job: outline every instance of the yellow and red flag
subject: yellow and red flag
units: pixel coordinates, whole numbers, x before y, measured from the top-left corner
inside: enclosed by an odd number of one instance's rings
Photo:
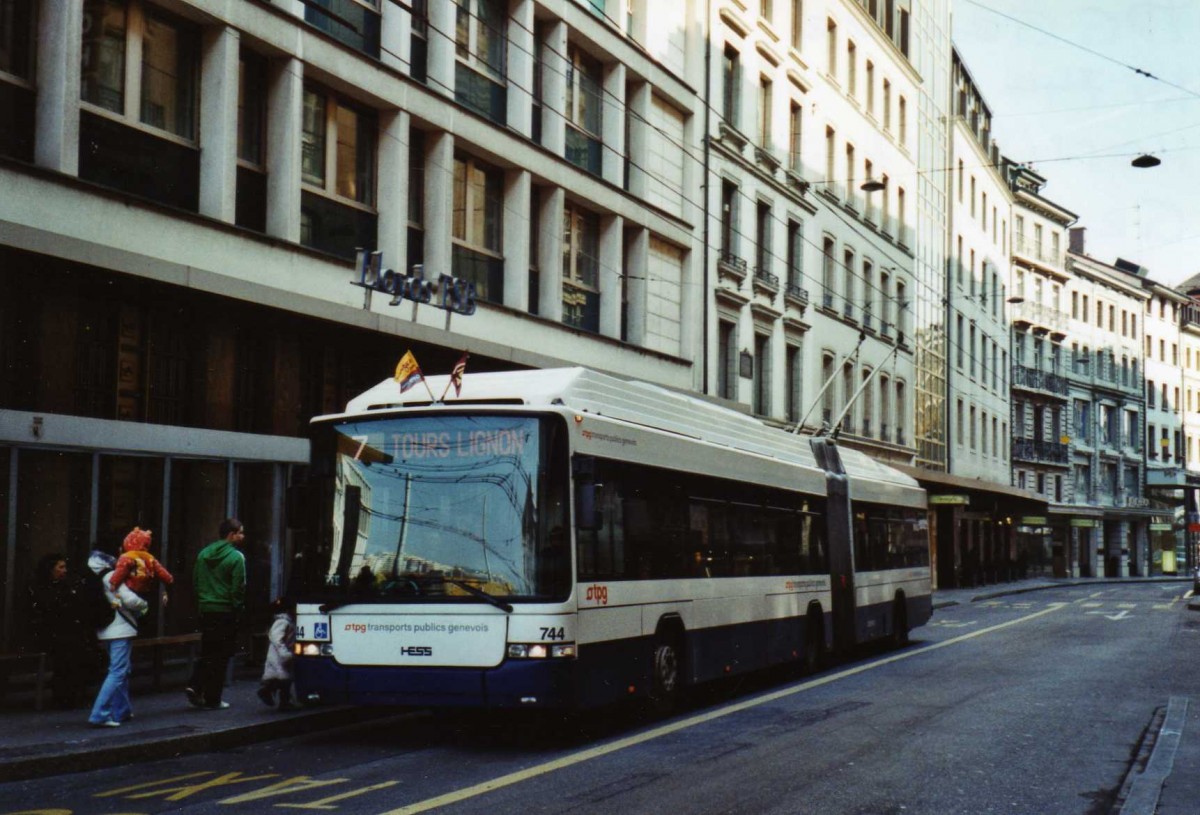
[[[401,394],[424,379],[423,374],[420,367],[411,351],[406,351],[396,367],[394,379],[399,383]]]

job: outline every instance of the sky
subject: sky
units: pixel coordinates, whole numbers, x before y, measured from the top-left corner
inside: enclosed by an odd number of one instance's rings
[[[1200,1],[1182,0],[953,0],[954,43],[993,114],[993,133],[1006,157],[1028,164],[1048,180],[1041,194],[1080,216],[1076,225],[1086,227],[1086,253],[1109,264],[1119,257],[1143,265],[1154,280],[1174,286],[1200,271],[1200,69]],[[1157,156],[1163,164],[1151,169],[1132,168],[1129,162],[1144,152]],[[1137,74],[1133,68],[1148,72],[1158,79]]]

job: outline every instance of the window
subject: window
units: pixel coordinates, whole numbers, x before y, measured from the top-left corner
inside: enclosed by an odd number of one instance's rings
[[[798,422],[801,417],[801,348],[796,345],[788,344],[786,349],[785,378],[786,417],[789,422]]]
[[[266,228],[266,204],[265,143],[267,84],[266,61],[255,53],[243,52],[239,61],[238,115],[237,135],[236,220],[237,225],[263,232]]]
[[[768,149],[772,143],[771,136],[772,118],[772,106],[773,84],[770,79],[765,76],[760,76],[759,91],[759,107],[758,140],[759,145]]]
[[[569,55],[570,63],[567,80],[566,116],[567,120],[565,156],[571,163],[598,176],[601,170],[602,106],[602,67],[599,61],[588,56],[575,47],[571,47]]]
[[[836,81],[837,69],[837,24],[833,19],[827,19],[827,28],[828,52],[827,72],[828,76]]]
[[[34,29],[35,16],[34,11],[35,4],[26,0],[0,0],[0,71],[24,79],[32,79],[33,69],[33,45],[36,37]]]
[[[598,215],[582,209],[574,203],[569,203],[564,209],[563,274],[563,323],[594,333],[599,333],[600,294],[599,287],[599,247],[600,219]]]
[[[769,380],[770,362],[769,350],[770,346],[770,340],[769,336],[756,333],[754,337],[753,402],[752,408],[757,415],[768,415],[770,411],[770,384]]]
[[[791,219],[788,223],[787,242],[787,284],[790,289],[798,290],[802,288],[803,258],[804,239],[803,234],[803,223]]]
[[[891,84],[889,80],[883,79],[883,108],[882,113],[883,127],[885,132],[890,132],[891,124]]]
[[[826,189],[830,194],[837,195],[837,189],[835,176],[836,172],[835,168],[836,162],[836,135],[834,130],[830,127],[826,127],[826,165],[825,169],[826,183]]]
[[[199,63],[198,36],[193,29],[155,10],[148,9],[139,2],[119,2],[115,0],[85,0],[81,79],[81,97],[84,102],[127,119],[190,141],[195,139],[197,67]],[[140,53],[141,65],[128,65],[127,55]],[[140,99],[132,100],[131,95],[139,90]]]
[[[737,256],[739,231],[737,226],[738,204],[738,187],[730,181],[723,181],[722,186],[721,237],[721,248],[723,259],[730,260]]]
[[[802,171],[802,160],[801,156],[802,144],[802,105],[794,101],[790,103],[789,118],[789,169],[800,175]]]
[[[904,381],[897,381],[895,384],[895,409],[896,443],[903,445],[906,443],[904,429],[907,425],[906,400],[906,387]]]
[[[452,234],[452,264],[453,276],[474,282],[479,298],[495,302],[503,302],[502,213],[503,207],[503,172],[466,155],[457,155],[454,160]]]
[[[880,374],[879,379],[879,438],[884,441],[891,441],[890,428],[891,383],[887,375]]]
[[[735,128],[739,126],[738,110],[739,106],[740,60],[739,52],[728,44],[724,51],[722,65],[723,88],[722,107],[722,113],[725,120],[729,125]]]
[[[847,94],[852,97],[856,96],[857,73],[857,57],[856,46],[854,42],[847,40]]]
[[[308,87],[304,91],[302,125],[302,176],[304,183],[325,193],[369,206],[374,204],[375,119],[373,115],[361,112],[321,90]]]
[[[771,231],[772,213],[770,204],[759,201],[757,207],[756,238],[755,275],[760,276],[770,273],[772,262],[771,239]]]
[[[760,11],[761,16],[769,23],[771,22],[774,16],[773,0],[761,0]]]
[[[902,149],[906,149],[907,139],[907,107],[905,97],[901,95],[898,99],[898,140]]]
[[[738,376],[737,361],[737,335],[735,323],[720,319],[718,329],[718,356],[717,383],[718,395],[723,398],[732,400],[737,398],[737,380]]]
[[[834,388],[831,381],[834,375],[834,357],[832,353],[826,351],[822,356],[822,377],[821,384],[825,389],[822,395],[822,421],[827,424],[832,422],[833,418],[834,398]]]
[[[458,0],[455,43],[456,49],[455,99],[469,108],[502,124],[506,121],[505,69],[505,43],[504,30],[506,11],[496,0]]]
[[[865,78],[866,86],[865,90],[866,104],[866,111],[869,116],[874,116],[875,86],[874,74],[875,70],[873,62],[867,59],[865,66]]]
[[[801,50],[803,27],[803,0],[792,0],[791,7],[791,46],[798,51]]]

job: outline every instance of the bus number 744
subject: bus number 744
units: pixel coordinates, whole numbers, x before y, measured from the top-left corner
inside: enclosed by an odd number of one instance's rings
[[[551,627],[541,627],[540,630],[542,640],[565,640],[565,631],[563,627],[559,627],[555,628]]]

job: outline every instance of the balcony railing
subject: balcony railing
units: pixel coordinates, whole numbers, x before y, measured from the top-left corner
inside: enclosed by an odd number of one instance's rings
[[[1013,304],[1010,313],[1014,322],[1026,323],[1036,328],[1043,328],[1050,333],[1065,334],[1067,327],[1067,315],[1058,309],[1036,302],[1027,301]]]
[[[1068,380],[1063,376],[1018,364],[1012,366],[1012,384],[1017,387],[1041,391],[1064,397],[1068,394],[1069,388]]]
[[[771,294],[778,292],[779,288],[779,280],[778,276],[761,267],[756,266],[753,271],[753,282],[756,288],[767,292]]]
[[[1056,251],[1034,241],[1023,234],[1016,234],[1014,244],[1014,251],[1029,258],[1043,262],[1058,265],[1062,265],[1062,250]]]
[[[1069,445],[1058,442],[1043,440],[1020,438],[1013,438],[1011,449],[1013,459],[1033,462],[1059,464],[1065,465],[1069,463]]]
[[[809,292],[795,283],[788,283],[785,290],[785,297],[803,306],[809,305]]]
[[[718,264],[718,269],[728,274],[741,280],[745,278],[747,271],[747,261],[727,250],[722,250],[719,257]]]

